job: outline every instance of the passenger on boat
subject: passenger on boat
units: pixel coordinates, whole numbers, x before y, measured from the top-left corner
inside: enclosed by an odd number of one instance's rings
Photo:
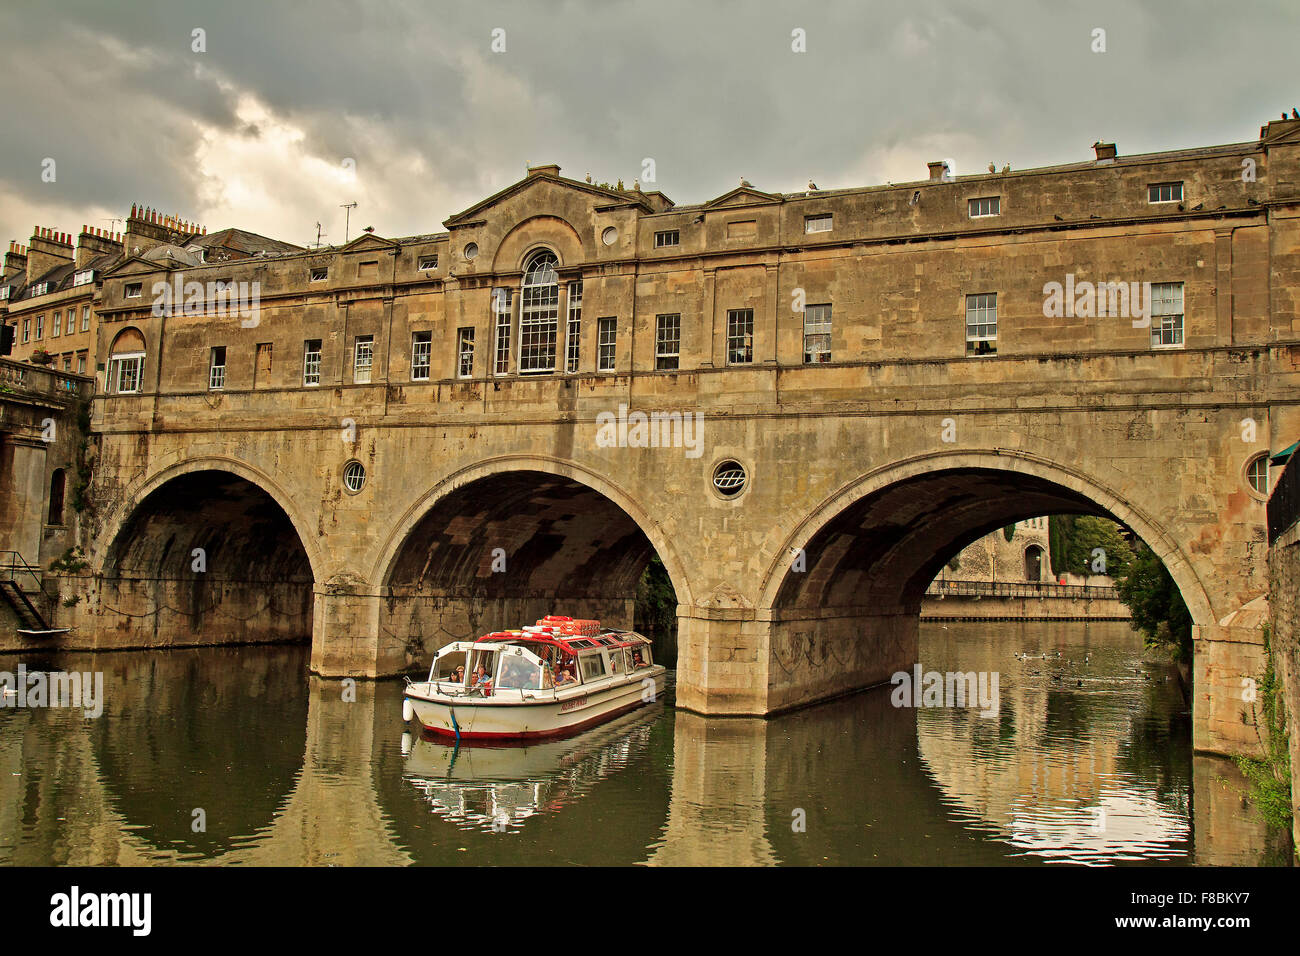
[[[458,665],[453,672],[452,677],[453,682],[463,684],[465,677],[465,670],[464,665]]]
[[[576,678],[566,665],[559,673],[555,681],[555,687],[565,686],[569,684],[576,683]]]
[[[488,682],[490,678],[482,663],[480,663],[475,670],[472,686],[476,687]]]

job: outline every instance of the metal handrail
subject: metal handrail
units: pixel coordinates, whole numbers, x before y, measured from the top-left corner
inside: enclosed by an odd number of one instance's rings
[[[0,564],[0,571],[8,572],[8,580],[14,581],[17,573],[21,571],[30,575],[36,584],[36,589],[48,600],[53,600],[52,596],[46,591],[42,578],[32,566],[28,565],[20,552],[12,550],[0,550],[0,559],[8,558],[7,566]]]
[[[1115,587],[1092,585],[1064,585],[1052,583],[935,580],[927,589],[926,596],[1035,597],[1060,597],[1106,599],[1118,599],[1118,591]]]

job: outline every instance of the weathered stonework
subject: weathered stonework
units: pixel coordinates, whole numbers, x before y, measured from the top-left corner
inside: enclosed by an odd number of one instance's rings
[[[257,322],[212,313],[159,315],[124,289],[173,278],[160,264],[130,257],[104,280],[99,344],[112,372],[121,341],[146,354],[139,393],[109,395],[96,403],[98,522],[84,532],[94,571],[68,643],[138,641],[148,645],[238,639],[228,625],[269,600],[295,614],[276,636],[311,625],[314,670],[329,676],[395,674],[423,661],[441,641],[553,611],[628,622],[636,581],[653,550],[663,559],[679,598],[678,704],[704,713],[767,714],[879,682],[915,661],[918,612],[926,586],[958,550],[1013,521],[1053,513],[1104,513],[1130,526],[1167,564],[1196,622],[1195,747],[1228,753],[1245,746],[1227,688],[1253,664],[1259,636],[1220,622],[1265,591],[1263,505],[1245,479],[1249,461],[1300,436],[1295,400],[1300,379],[1300,186],[1272,172],[1300,161],[1300,123],[1271,123],[1258,142],[908,185],[779,196],[744,187],[703,205],[677,207],[659,193],[616,192],[567,179],[549,166],[446,222],[447,233],[393,240],[367,235],[343,247],[187,269],[187,276],[260,282]],[[1151,330],[1123,317],[1045,317],[1044,286],[1070,275],[1095,281],[1183,283],[1182,347],[1152,348]],[[539,251],[555,256],[556,371],[520,375],[522,280]],[[600,441],[600,419],[622,408],[704,415],[700,451]],[[145,630],[104,598],[123,578],[163,581],[168,601],[197,593],[232,604],[221,621],[196,598],[174,605],[186,614]],[[996,356],[966,354],[967,295],[997,293]],[[808,362],[802,302],[833,305],[828,362]],[[715,466],[730,459],[747,469],[748,486],[730,498],[712,488]],[[495,289],[510,290],[505,373],[497,374]],[[664,368],[660,315],[680,315],[677,368]],[[212,586],[197,591],[188,562],[194,548],[206,548]],[[1149,204],[1149,184],[1181,181],[1182,203]],[[999,194],[1000,216],[970,219],[968,199]],[[223,385],[210,388],[214,347],[226,349]],[[581,279],[580,339],[564,341]],[[318,380],[306,381],[307,343],[320,342]],[[345,487],[345,468],[355,461],[367,472],[360,490]],[[807,232],[807,218],[832,213],[831,232]],[[616,332],[608,355],[597,348],[604,318]],[[752,338],[729,314],[752,309]],[[462,330],[473,333],[474,349],[462,370]],[[1242,181],[1242,159],[1255,161],[1258,179]],[[428,332],[428,378],[417,363]]]

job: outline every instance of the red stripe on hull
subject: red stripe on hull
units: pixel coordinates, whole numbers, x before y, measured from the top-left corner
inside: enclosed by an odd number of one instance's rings
[[[552,730],[501,733],[461,731],[459,735],[462,740],[493,740],[498,741],[529,740],[560,737],[578,732],[642,706],[647,702],[639,700],[631,704],[612,710],[576,724]],[[441,727],[433,727],[421,724],[425,731],[437,736],[455,739],[457,733],[453,730]]]

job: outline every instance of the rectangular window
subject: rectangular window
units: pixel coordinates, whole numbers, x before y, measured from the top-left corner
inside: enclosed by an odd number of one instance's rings
[[[37,315],[35,322],[35,337],[38,341],[42,339],[44,335],[45,320],[43,315]]]
[[[438,255],[429,255],[427,256],[421,256],[418,261],[418,271],[431,271],[437,269],[438,263]]]
[[[78,374],[85,374],[87,370],[87,364],[88,354],[85,350],[77,353],[76,370]]]
[[[431,331],[420,331],[412,333],[411,378],[414,381],[426,381],[430,379],[431,357]]]
[[[580,357],[580,343],[582,300],[583,288],[582,281],[579,280],[568,285],[568,312],[565,349],[565,372],[572,373],[579,371]]]
[[[328,268],[314,268],[310,270],[309,278],[311,282],[326,281],[328,278]]]
[[[320,382],[322,359],[322,340],[304,340],[303,386],[318,386]]]
[[[969,218],[1000,216],[1000,196],[970,199],[968,204]]]
[[[54,311],[52,318],[52,337],[60,337],[62,329],[62,315],[61,311]]]
[[[833,227],[833,214],[819,214],[805,217],[805,233],[809,234],[832,231]]]
[[[72,368],[72,353],[65,353],[62,357],[62,365],[63,371],[70,372]]]
[[[605,676],[605,664],[602,654],[591,654],[580,657],[582,675],[584,682],[595,680]]]
[[[94,270],[83,270],[75,273],[73,281],[73,287],[75,287],[91,283],[94,277]]]
[[[22,334],[22,342],[25,343],[29,342],[30,338],[30,334],[31,320],[27,318],[23,319]]]
[[[1148,200],[1150,204],[1179,202],[1183,201],[1183,182],[1178,182],[1150,184],[1148,188]]]
[[[611,372],[615,371],[616,355],[616,334],[617,322],[616,317],[604,317],[598,319],[598,357],[597,370],[603,372]]]
[[[373,364],[373,356],[374,338],[372,334],[363,336],[358,336],[355,342],[354,361],[354,370],[353,381],[357,384],[365,384],[370,383]]]
[[[753,363],[753,309],[742,309],[740,310],[729,310],[727,314],[727,364],[732,365]]]
[[[81,327],[80,331],[85,332],[89,331],[90,321],[90,312],[91,310],[89,305],[82,306]]]
[[[110,391],[116,394],[131,394],[140,392],[145,354],[140,352],[113,356],[110,360],[107,378]]]
[[[555,371],[557,348],[559,304],[559,287],[557,282],[542,282],[526,285],[521,294],[521,311],[519,333],[519,373],[542,373]]]
[[[655,232],[655,248],[678,246],[680,242],[679,230],[667,230]]]
[[[966,355],[996,355],[997,323],[997,298],[996,293],[966,295]]]
[[[804,318],[804,364],[827,363],[831,361],[831,333],[832,309],[831,304],[805,305]]]
[[[509,374],[510,356],[511,291],[503,288],[497,288],[493,290],[492,303],[493,313],[495,317],[495,351],[494,374],[499,375]]]
[[[459,378],[471,378],[473,374],[474,348],[475,342],[475,329],[471,327],[458,329],[457,360]]]
[[[125,286],[124,294],[125,298],[137,298],[142,296],[142,283],[130,283]]]
[[[226,373],[226,347],[211,347],[210,355],[209,390],[219,390],[224,388]]]
[[[675,370],[679,369],[680,351],[680,313],[656,315],[656,349],[655,354],[657,370]]]
[[[254,387],[268,387],[272,368],[273,343],[258,343],[256,349],[256,361],[254,377]]]
[[[1183,282],[1174,283],[1153,283],[1151,289],[1151,326],[1152,348],[1182,347],[1184,343],[1184,321]]]

